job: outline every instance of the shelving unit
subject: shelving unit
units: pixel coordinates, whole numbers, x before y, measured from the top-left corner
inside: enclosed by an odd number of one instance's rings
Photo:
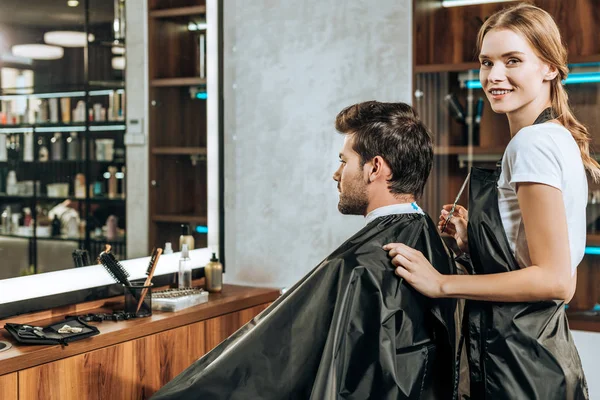
[[[5,114],[19,102],[27,101],[29,113],[12,112],[21,123],[12,123],[12,117],[0,121],[0,135],[5,138],[13,137],[19,141],[18,149],[12,148],[7,161],[0,161],[0,215],[8,206],[21,213],[21,227],[5,232],[4,227],[0,228],[0,237],[27,239],[29,243],[29,265],[33,267],[32,273],[38,272],[38,264],[57,264],[51,259],[38,259],[38,242],[56,242],[73,242],[72,248],[61,246],[62,260],[70,258],[71,251],[77,248],[87,249],[93,259],[109,243],[118,259],[126,256],[125,211],[125,181],[126,167],[124,136],[125,131],[124,86],[123,73],[111,68],[112,48],[125,48],[125,39],[114,39],[112,21],[91,20],[96,14],[96,0],[83,0],[81,8],[81,29],[89,39],[82,48],[65,49],[65,60],[38,62],[27,68],[33,70],[34,81],[31,87],[4,88],[0,91],[1,111]],[[47,211],[68,199],[82,222],[77,235],[63,231],[59,236],[48,236],[39,229]],[[18,182],[31,182],[31,190],[22,190],[7,196],[7,171],[15,171]],[[101,230],[109,215],[117,215],[120,227],[119,233],[109,240]],[[47,184],[63,183],[68,186],[67,196],[49,196]],[[109,167],[116,167],[117,194],[109,198],[108,189]],[[75,183],[77,173],[85,177],[83,193],[76,196]],[[23,227],[23,210],[30,207],[32,220],[30,227]],[[26,153],[25,134],[33,136],[33,148]],[[106,152],[97,151],[102,139],[111,141]],[[33,100],[46,101],[34,116]],[[48,150],[47,160],[39,153],[43,144]],[[84,105],[78,114],[74,111],[79,101]],[[61,137],[53,146],[50,139]],[[70,266],[60,264],[60,269]]]
[[[434,0],[414,0],[413,29],[413,94],[413,104],[421,117],[434,134],[434,165],[421,202],[422,207],[435,219],[438,215],[442,205],[453,201],[467,174],[470,166],[474,165],[493,168],[502,155],[510,139],[507,117],[493,113],[482,89],[467,89],[463,83],[467,74],[471,79],[478,80],[478,64],[475,53],[477,32],[483,21],[496,11],[507,6],[501,3],[448,8],[433,6]],[[564,3],[551,0],[533,0],[534,4],[549,12],[555,19],[569,50],[569,58],[571,74],[579,69],[595,68],[600,73],[600,44],[594,28],[600,21],[596,2],[592,0],[573,0],[569,5],[570,13],[564,13]],[[600,112],[600,83],[583,83],[566,86],[571,105],[578,119],[587,126],[592,135],[592,149],[600,150]],[[600,301],[600,257],[591,254],[585,256],[578,268],[577,294],[569,304],[572,318],[576,319],[577,311],[587,311]],[[473,108],[479,96],[484,98],[484,107],[481,119],[478,144],[469,139],[468,130],[452,119],[444,100],[448,93],[454,93],[468,115],[474,115]],[[588,228],[600,215],[600,194],[597,205],[588,204]],[[598,229],[587,234],[587,247],[600,246],[600,223],[596,223]],[[589,181],[590,191],[600,191],[600,185]],[[458,203],[468,205],[468,190]],[[591,317],[596,327],[600,325],[600,317]],[[594,205],[599,209],[594,216]],[[471,99],[471,108],[467,107]]]
[[[150,188],[149,247],[163,247],[165,242],[171,242],[174,250],[178,250],[178,238],[181,232],[181,224],[190,224],[197,248],[207,245],[207,226],[207,105],[206,96],[199,98],[196,93],[206,93],[207,78],[206,73],[206,35],[213,34],[206,29],[206,3],[202,0],[150,0],[148,21],[149,33],[149,79],[151,107],[149,126]]]

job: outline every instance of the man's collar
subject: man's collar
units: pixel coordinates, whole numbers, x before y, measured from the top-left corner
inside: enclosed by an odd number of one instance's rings
[[[384,216],[395,214],[400,214],[415,213],[424,214],[423,210],[415,202],[410,203],[404,203],[394,204],[386,206],[380,207],[368,213],[365,217],[365,223],[368,224],[377,218]]]

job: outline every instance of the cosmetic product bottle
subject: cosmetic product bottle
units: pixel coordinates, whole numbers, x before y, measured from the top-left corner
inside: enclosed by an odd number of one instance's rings
[[[12,213],[11,210],[10,206],[7,206],[1,215],[2,231],[5,234],[10,234],[11,230]]]
[[[192,288],[192,276],[191,261],[189,257],[189,253],[188,249],[187,244],[184,244],[181,251],[181,257],[179,261],[178,286],[180,288]]]
[[[79,142],[78,137],[76,132],[71,132],[69,137],[67,139],[67,160],[74,161],[78,160],[79,150]]]
[[[24,134],[24,142],[23,161],[28,162],[33,162],[34,160],[34,141],[33,132],[27,132],[25,133]]]
[[[166,242],[164,248],[164,250],[162,254],[173,254],[173,251],[171,242]]]
[[[51,123],[57,123],[59,122],[58,105],[58,98],[50,98],[49,100],[48,98],[49,110],[49,118]]]
[[[0,162],[5,162],[8,160],[7,147],[7,135],[4,133],[0,133]]]
[[[85,189],[86,191],[86,179],[84,174],[83,173],[79,173],[75,175],[74,189],[75,197],[79,199],[81,199],[85,198],[86,194]]]
[[[61,161],[62,159],[62,137],[61,133],[56,132],[58,133],[55,133],[51,140],[51,144],[52,160],[55,161]]]
[[[14,170],[12,170],[8,172],[8,173],[6,181],[6,189],[7,195],[12,196],[16,196],[18,193],[18,191],[16,173]]]
[[[124,165],[121,169],[122,176],[121,183],[121,197],[122,199],[126,199],[126,168]]]
[[[108,169],[110,176],[108,180],[108,198],[111,199],[115,199],[117,196],[117,177],[116,179],[117,167],[115,166],[109,166]]]
[[[32,217],[31,210],[28,206],[23,209],[24,213],[24,225],[25,227],[29,227],[32,226]]]
[[[212,253],[212,257],[209,262],[205,267],[205,272],[206,290],[212,293],[221,292],[222,288],[222,283],[223,267],[217,258],[215,253]]]
[[[117,237],[117,217],[113,215],[111,215],[107,218],[106,225],[106,239],[110,241],[116,239]]]
[[[70,100],[72,99],[68,98],[70,97],[60,98],[61,117],[62,123],[70,123],[71,119],[71,109]]]
[[[61,235],[61,222],[57,214],[55,214],[51,226],[52,236],[55,237],[56,237]]]
[[[38,156],[38,160],[41,162],[47,162],[49,158],[49,152],[47,147],[46,146],[46,142],[44,137],[40,137],[38,140],[39,149]]]
[[[182,231],[182,233],[179,239],[179,250],[183,249],[183,245],[187,243],[188,249],[189,250],[193,250],[195,245],[195,241],[193,236],[190,233],[190,228],[189,224],[183,224],[181,225]]]

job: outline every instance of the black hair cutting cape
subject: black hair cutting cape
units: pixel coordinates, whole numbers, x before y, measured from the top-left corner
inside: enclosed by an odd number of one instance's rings
[[[156,393],[151,399],[379,399],[452,399],[455,395],[455,330],[454,321],[455,301],[451,299],[429,299],[420,294],[394,274],[394,268],[387,253],[381,246],[390,242],[401,242],[421,251],[437,270],[444,274],[454,273],[454,263],[447,253],[432,221],[428,216],[414,213],[385,216],[374,220],[348,240],[264,311],[211,351],[202,357]]]

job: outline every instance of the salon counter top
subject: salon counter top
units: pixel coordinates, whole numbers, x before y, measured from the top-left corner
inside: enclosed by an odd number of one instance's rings
[[[0,376],[6,374],[114,345],[161,332],[274,301],[281,294],[278,289],[248,287],[233,285],[224,285],[223,292],[209,295],[209,302],[176,312],[163,312],[155,311],[151,317],[116,322],[106,321],[99,323],[90,323],[100,328],[100,334],[90,338],[73,342],[64,347],[57,345],[19,345],[5,329],[0,330],[1,339],[10,342],[14,347],[0,353]],[[21,315],[0,321],[2,328],[6,322],[25,323],[36,326],[44,326],[62,320],[67,315],[84,315],[90,313],[111,312],[115,309],[123,309],[122,296],[119,298],[105,299],[82,306],[78,305],[29,315]]]

